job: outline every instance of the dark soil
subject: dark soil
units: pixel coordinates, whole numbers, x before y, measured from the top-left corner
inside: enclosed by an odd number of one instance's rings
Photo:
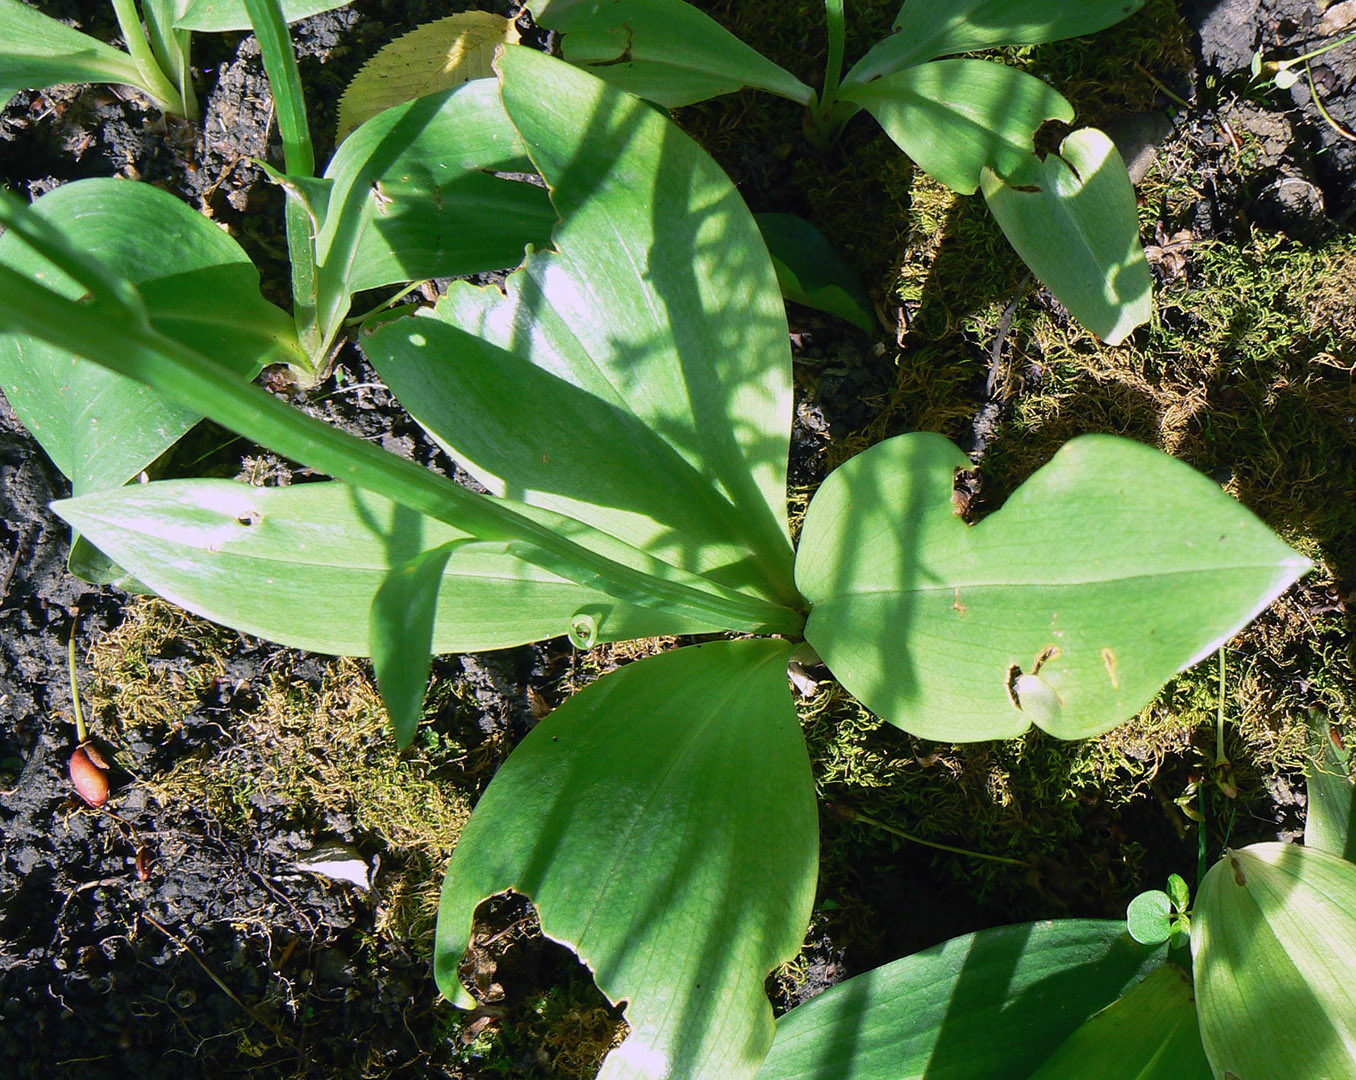
[[[282,791],[256,790],[253,827],[244,831],[192,805],[162,807],[138,782],[192,755],[210,756],[257,703],[256,689],[271,671],[317,683],[319,661],[244,638],[235,643],[229,672],[164,741],[122,744],[114,812],[92,813],[72,793],[65,767],[73,746],[65,644],[74,627],[81,648],[120,623],[123,596],[84,585],[65,571],[67,532],[46,508],[68,486],[0,400],[0,831],[0,1075],[41,1078],[489,1076],[465,1056],[451,1008],[435,999],[429,956],[374,932],[381,891],[366,892],[293,870],[297,855],[321,842],[344,841],[370,861],[380,845],[341,811],[299,819]],[[255,42],[245,34],[197,37],[202,131],[147,111],[136,98],[89,86],[20,95],[0,117],[0,181],[34,196],[77,177],[123,175],[162,185],[230,228],[263,271],[266,295],[288,304],[281,197],[248,159],[270,157],[270,104]],[[867,930],[816,919],[807,977],[793,987],[773,987],[783,1008],[868,967],[984,925],[1067,914],[1115,916],[1132,890],[1112,870],[1135,845],[1135,865],[1150,884],[1195,861],[1194,840],[1177,837],[1157,802],[1113,818],[1092,793],[1083,808],[1086,843],[1062,861],[1047,858],[1005,892],[977,900],[964,884],[938,876],[932,859],[890,842],[860,845],[858,829],[824,812],[823,848],[850,848],[859,860],[826,865],[822,896],[870,914]],[[1227,234],[1246,219],[1311,240],[1335,230],[1356,205],[1356,144],[1342,137],[1313,110],[1307,84],[1242,103],[1206,87],[1244,78],[1254,49],[1289,57],[1319,44],[1313,4],[1302,0],[1183,0],[1202,36],[1192,109],[1176,121],[1212,133],[1223,123],[1259,132],[1271,150],[1264,172],[1241,178],[1221,163],[1191,222],[1198,235]],[[791,468],[793,486],[810,488],[822,478],[835,446],[869,428],[894,377],[889,354],[868,337],[808,312],[793,311],[799,396]],[[361,63],[390,37],[448,12],[444,3],[362,1],[304,22],[295,31],[320,159],[328,157],[339,92]],[[439,672],[480,708],[464,720],[489,740],[513,741],[532,725],[532,693],[546,691],[564,650],[547,648],[441,661]],[[330,396],[331,382],[310,397],[313,410],[395,451],[445,471],[452,467],[381,390]],[[510,1028],[529,993],[554,984],[580,989],[586,980],[568,952],[514,933],[514,949],[487,960],[506,996],[477,1016]],[[751,145],[726,165],[756,210],[800,210],[778,147]],[[1356,46],[1325,55],[1314,76],[1336,121],[1356,126]],[[1281,788],[1246,839],[1269,838],[1298,826],[1302,805]],[[98,10],[84,28],[109,40],[117,35],[107,7],[64,0],[43,8],[68,17]],[[539,1047],[517,1046],[512,1076],[554,1075],[551,1058]],[[238,467],[240,447],[207,428],[183,457],[215,445],[219,468]],[[489,919],[506,932],[531,923],[520,902],[498,904]],[[994,406],[977,386],[973,447],[981,454]],[[874,736],[890,754],[927,753],[892,728]],[[166,671],[189,671],[197,659],[190,647],[155,659]],[[353,384],[368,382],[361,358],[350,349],[340,358]],[[1184,784],[1189,761],[1168,765]],[[1201,135],[1201,154],[1210,155],[1214,135]]]

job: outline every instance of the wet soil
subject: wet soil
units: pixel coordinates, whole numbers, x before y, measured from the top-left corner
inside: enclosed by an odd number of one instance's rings
[[[378,932],[382,893],[296,872],[296,857],[321,842],[342,842],[368,862],[390,853],[343,810],[298,817],[285,792],[257,788],[247,831],[194,805],[161,804],[139,780],[232,744],[232,728],[258,704],[258,689],[270,672],[315,685],[321,661],[235,635],[229,668],[181,719],[170,739],[119,744],[112,810],[92,812],[72,794],[65,767],[73,744],[66,642],[74,628],[81,649],[119,624],[125,597],[80,583],[65,571],[67,532],[46,507],[68,487],[0,399],[0,1017],[0,1074],[17,1078],[491,1076],[465,1049],[476,1022],[513,1026],[531,988],[585,982],[569,954],[530,938],[530,912],[520,903],[500,903],[490,913],[486,940],[508,935],[515,948],[485,955],[483,970],[501,992],[469,1026],[434,996],[428,955]],[[229,227],[262,269],[269,298],[288,304],[279,194],[248,159],[269,157],[271,107],[254,40],[240,35],[200,35],[195,43],[202,130],[157,116],[132,95],[90,87],[21,94],[0,117],[0,181],[33,196],[78,177],[122,175],[161,185]],[[1196,132],[1200,159],[1218,163],[1189,224],[1199,235],[1228,235],[1252,220],[1309,240],[1338,229],[1356,204],[1356,146],[1314,112],[1307,81],[1286,92],[1243,96],[1210,91],[1245,74],[1253,51],[1297,56],[1328,32],[1305,0],[1184,0],[1200,33],[1198,70],[1181,76],[1194,105],[1175,122]],[[838,865],[822,890],[871,913],[871,928],[852,935],[817,918],[803,979],[772,987],[783,1009],[858,971],[979,926],[1061,914],[1116,915],[1126,900],[1126,882],[1111,872],[1133,844],[1138,872],[1152,884],[1194,860],[1194,841],[1178,837],[1158,804],[1145,799],[1128,815],[1105,812],[1093,792],[1084,806],[1086,844],[1063,861],[1046,858],[1007,893],[981,899],[934,873],[933,861],[883,841],[859,865]],[[894,376],[892,355],[871,338],[805,311],[792,311],[799,393],[791,469],[792,485],[809,488],[821,480],[836,445],[869,427]],[[327,156],[340,89],[380,42],[448,11],[442,3],[366,0],[295,29],[320,160]],[[564,650],[554,647],[440,661],[440,670],[475,707],[464,719],[484,740],[510,743],[526,731]],[[308,399],[313,411],[434,468],[452,468],[381,390],[336,395],[330,382]],[[798,210],[777,148],[749,146],[739,161],[723,161],[756,209]],[[1326,54],[1314,78],[1335,121],[1356,126],[1356,47]],[[1303,805],[1283,777],[1248,839],[1270,838],[1298,828]],[[1260,137],[1270,155],[1262,170],[1240,177],[1227,163],[1228,130],[1242,126]],[[564,1060],[541,1046],[522,1045],[492,1075],[559,1076]],[[117,33],[104,6],[64,0],[42,6],[109,40]],[[191,672],[201,658],[184,642],[153,659],[166,672]],[[825,810],[825,851],[850,843],[855,829]],[[908,738],[890,730],[877,737],[890,753],[923,753]],[[341,356],[351,386],[369,382],[360,355]],[[973,448],[982,454],[986,429],[986,403],[973,418]],[[1157,121],[1130,125],[1148,147],[1164,130]],[[1169,763],[1185,786],[1188,761]],[[199,444],[229,442],[208,429]]]

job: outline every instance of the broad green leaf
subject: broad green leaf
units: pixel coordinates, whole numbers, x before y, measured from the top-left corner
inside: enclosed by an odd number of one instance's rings
[[[1308,802],[1305,825],[1304,842],[1306,847],[1324,850],[1356,863],[1356,787],[1349,774],[1349,752],[1339,746],[1332,732],[1324,724],[1321,733],[1321,750],[1309,761],[1306,772]]]
[[[1116,345],[1151,317],[1151,278],[1139,238],[1135,194],[1123,161],[1111,140],[1097,129],[1081,129],[1064,138],[1059,155],[1050,154],[1040,163],[1033,157],[1028,168],[1005,178],[985,168],[980,181],[988,207],[1018,254],[1077,320],[1110,345]]]
[[[1142,8],[1144,0],[1080,0],[1052,3],[1047,0],[953,0],[941,5],[932,0],[906,0],[897,16],[892,34],[872,48],[854,67],[843,81],[845,86],[858,85],[913,64],[948,55],[1010,45],[1037,44],[1094,33],[1122,20]]]
[[[0,69],[0,108],[7,104],[14,94],[24,89],[43,89],[61,83],[109,83],[130,85],[150,93],[130,55],[66,25],[19,0],[0,0],[0,40],[3,44],[3,65]]]
[[[1171,933],[1170,917],[1172,908],[1172,901],[1168,894],[1160,890],[1150,890],[1136,895],[1128,906],[1126,919],[1128,931],[1135,940],[1147,945],[1156,945],[1168,940]]]
[[[1203,1050],[1192,993],[1191,975],[1173,963],[1159,968],[1115,1002],[1088,1020],[1031,1076],[1030,1080],[1179,1080],[1214,1080]]]
[[[521,141],[506,117],[495,80],[481,80],[386,110],[357,129],[338,150],[325,172],[330,188],[317,241],[320,291],[332,300],[323,317],[334,323],[343,318],[353,292],[427,278],[475,273],[519,265],[527,246],[547,244],[556,215],[545,189],[529,183],[499,178],[495,173],[523,173],[532,170]]]
[[[402,750],[411,744],[422,713],[422,705],[428,681],[439,590],[449,559],[459,540],[425,551],[406,563],[393,567],[373,596],[370,624],[371,654],[381,696],[392,722],[398,745]]]
[[[948,742],[1019,736],[1032,723],[1061,738],[1085,738],[1108,729],[1146,706],[1166,679],[1212,653],[1311,566],[1207,478],[1149,446],[1098,434],[1073,440],[986,519],[969,527],[952,504],[954,474],[970,465],[965,455],[940,435],[912,434],[884,441],[847,462],[827,478],[808,507],[797,559],[797,584],[812,606],[805,635],[844,686],[881,717],[919,736]]]
[[[926,173],[961,194],[973,194],[980,185],[981,172],[987,167],[1000,176],[1009,176],[1032,159],[1034,133],[1047,120],[1073,121],[1074,112],[1068,101],[1043,81],[1014,68],[982,60],[956,59],[933,62],[892,74],[846,92],[843,97],[869,110],[894,142]]]
[[[259,296],[259,275],[242,249],[221,229],[167,193],[149,185],[109,179],[89,179],[61,186],[34,202],[31,212],[79,241],[83,252],[119,269],[138,288],[154,328],[230,367],[243,382],[253,377],[266,362],[291,358],[297,348],[289,316]],[[21,419],[80,494],[125,483],[162,454],[200,418],[140,384],[56,348],[17,334],[0,335],[0,383]],[[84,290],[11,236],[0,237],[0,262],[44,281],[71,298]]]
[[[1109,1004],[1162,961],[1163,949],[1148,949],[1131,941],[1121,920],[1072,920],[1015,925],[962,936],[848,980],[786,1014],[778,1021],[776,1039],[757,1080],[1014,1080],[1023,1080],[1090,1016]]]
[[[247,31],[252,29],[244,0],[198,0],[187,5],[187,9],[175,23],[177,29],[214,32],[237,31]],[[344,6],[349,0],[279,0],[285,20],[290,23]]]
[[[730,33],[705,14],[682,0],[538,0],[530,5],[537,23],[564,34],[562,49],[565,60],[586,67],[609,83],[671,109],[753,86],[808,106],[815,96],[812,89]]]
[[[753,1076],[772,1042],[774,1025],[763,982],[773,966],[797,954],[808,922],[817,878],[817,820],[808,757],[786,681],[789,643],[765,639],[708,643],[668,652],[610,673],[571,698],[536,727],[501,767],[472,815],[450,865],[439,911],[435,970],[442,993],[465,1007],[472,1003],[456,974],[471,933],[472,913],[483,898],[510,889],[533,898],[546,936],[570,945],[594,972],[599,988],[614,1002],[625,1000],[630,1035],[605,1063],[601,1078],[734,1079]]]
[[[784,507],[791,393],[785,314],[770,261],[751,216],[724,173],[689,139],[651,107],[543,54],[511,47],[503,58],[506,106],[549,186],[561,217],[552,252],[536,253],[506,282],[506,291],[455,286],[431,315],[384,324],[363,340],[368,356],[403,403],[489,489],[570,515],[678,567],[745,591],[794,605]]]
[[[723,588],[718,583],[683,572],[580,522],[536,508],[490,498],[291,407],[252,383],[242,383],[228,367],[151,328],[140,314],[140,297],[133,285],[74,250],[64,238],[17,200],[0,190],[0,220],[14,236],[91,290],[92,302],[78,302],[0,262],[0,328],[51,343],[151,387],[233,431],[321,473],[393,499],[411,509],[483,539],[504,542],[521,559],[640,608],[677,615],[711,628],[759,633],[798,634],[805,622],[799,610]]]
[[[712,627],[619,603],[602,593],[572,583],[514,556],[509,544],[483,542],[376,495],[335,482],[266,489],[221,480],[181,480],[140,485],[54,503],[54,509],[156,593],[205,618],[294,647],[341,655],[369,655],[372,600],[390,573],[434,549],[459,541],[443,569],[431,648],[438,653],[501,648],[565,634],[579,610],[593,612],[599,641],[710,631]]]
[[[1227,852],[1202,880],[1194,910],[1192,948],[1196,995],[1202,1040],[1216,1077],[1234,1076],[1239,1080],[1294,1080],[1299,1077],[1350,1080],[1356,1076],[1356,954],[1356,865],[1328,852],[1283,843],[1265,843]]]
[[[870,297],[858,274],[838,253],[813,224],[792,214],[766,213],[754,216],[769,250],[783,296],[791,301],[838,316],[869,332],[879,328]]]
[[[382,47],[373,58],[368,61],[349,84],[340,100],[336,142],[342,142],[355,128],[383,110],[440,91],[447,90],[473,80],[494,77],[492,62],[498,46],[518,43],[519,35],[513,20],[488,12],[470,10],[422,25]]]

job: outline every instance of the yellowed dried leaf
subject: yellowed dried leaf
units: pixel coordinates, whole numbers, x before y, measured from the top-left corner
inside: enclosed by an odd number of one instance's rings
[[[488,12],[466,12],[428,23],[386,45],[359,71],[341,98],[336,143],[343,141],[358,125],[387,108],[476,79],[493,76],[492,63],[497,46],[518,43],[519,35],[513,21]]]

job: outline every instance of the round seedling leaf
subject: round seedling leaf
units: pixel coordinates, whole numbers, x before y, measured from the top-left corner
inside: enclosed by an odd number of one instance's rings
[[[1169,939],[1171,932],[1170,917],[1172,902],[1167,894],[1159,890],[1150,890],[1137,895],[1128,905],[1126,919],[1128,931],[1135,940],[1146,945],[1157,945]]]

